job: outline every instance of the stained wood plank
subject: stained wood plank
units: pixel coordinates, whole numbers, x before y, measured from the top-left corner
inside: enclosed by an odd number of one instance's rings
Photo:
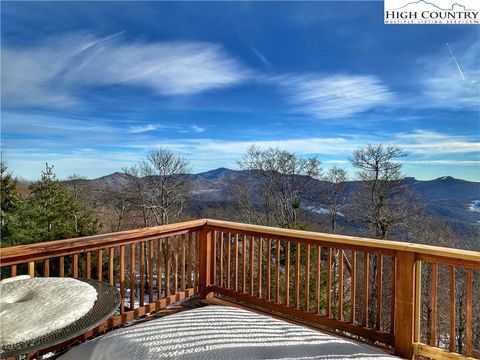
[[[254,246],[254,236],[250,235],[250,254],[249,252],[250,258],[250,295],[253,296],[254,294],[254,255],[255,251]]]
[[[179,246],[178,237],[176,236],[174,237],[173,238],[173,243],[172,243],[174,255],[173,269],[174,269],[173,275],[174,275],[173,289],[172,293],[176,293],[178,290],[178,267],[179,263],[178,244]]]
[[[286,261],[285,270],[285,304],[286,306],[290,306],[290,243],[288,240],[286,243],[286,252],[285,257]]]
[[[73,278],[78,278],[78,254],[74,254],[73,257]],[[111,271],[111,275],[113,278],[113,265]],[[113,258],[112,260],[112,265],[113,263]],[[113,285],[113,280],[112,283]]]
[[[102,281],[103,275],[103,250],[99,249],[97,253],[97,279],[98,281]]]
[[[171,256],[170,245],[171,240],[170,239],[166,239],[165,241],[166,245],[165,258],[165,284],[166,282],[165,289],[165,296],[169,296],[171,294],[170,281],[170,263],[171,265],[170,256]]]
[[[281,240],[276,240],[276,257],[275,266],[276,272],[275,293],[275,301],[280,304],[280,267],[281,247]]]
[[[363,296],[362,317],[362,326],[367,327],[368,325],[368,312],[369,308],[368,304],[369,290],[369,267],[370,263],[369,259],[369,255],[368,253],[364,253],[363,272],[363,291],[362,298]]]
[[[119,253],[120,259],[119,277],[120,287],[120,300],[121,298],[120,305],[120,313],[123,314],[124,312],[124,302],[123,300],[125,296],[125,246],[123,245],[121,246],[120,247],[120,255]]]
[[[326,317],[331,317],[331,299],[332,277],[332,248],[329,247],[327,250],[326,272]]]
[[[140,307],[144,306],[145,288],[145,242],[142,242],[139,244],[140,248],[140,256],[139,263],[140,261],[139,275],[140,279],[139,284],[139,290],[140,296],[139,303]]]
[[[344,279],[344,254],[343,250],[339,249],[338,270],[338,307],[337,311],[338,313],[338,318],[339,320],[343,320],[343,301]]]
[[[224,231],[220,232],[219,245],[219,286],[224,287],[224,276],[223,272],[224,266]]]
[[[186,287],[186,280],[185,276],[186,264],[186,255],[185,240],[185,236],[181,236],[181,283],[181,288],[183,291]]]
[[[320,245],[316,245],[315,267],[315,273],[316,271],[315,278],[315,283],[316,281],[315,288],[316,310],[315,313],[319,315],[320,315],[321,311],[321,249],[322,249]]]
[[[309,311],[310,304],[309,300],[310,296],[310,250],[310,244],[306,244],[305,265],[305,306],[304,310],[308,312]]]
[[[431,305],[432,313],[431,311],[430,332],[430,346],[436,346],[436,342],[437,334],[436,336],[437,310],[437,299],[438,277],[438,264],[431,264],[432,268],[431,269]]]
[[[86,257],[86,278],[89,279],[91,278],[91,267],[92,269],[91,262],[91,252],[87,252]]]
[[[154,301],[153,290],[154,268],[154,245],[153,240],[152,240],[147,243],[148,245],[148,281],[149,299],[150,304]]]
[[[381,255],[377,255],[377,277],[376,282],[377,280],[376,305],[376,329],[379,330],[381,329],[382,317],[382,311],[383,289],[383,279],[382,281],[383,273],[383,256]]]
[[[163,240],[158,238],[157,243],[157,300],[161,299],[162,297],[163,281],[163,275],[164,273],[162,268],[163,256]]]
[[[13,277],[17,276],[17,265],[12,265],[10,269],[10,276]]]
[[[357,268],[357,264],[356,259],[357,261],[356,251],[352,250],[351,269],[351,279],[350,277],[351,285],[350,290],[351,302],[350,323],[355,324],[356,322],[356,298]]]
[[[231,233],[226,233],[227,238],[226,241],[226,286],[229,290],[230,289],[231,281]]]
[[[294,306],[296,309],[300,309],[300,267],[301,247],[300,242],[296,242],[296,250],[295,271],[295,278],[294,289],[295,295],[294,302]]]
[[[415,267],[415,302],[414,325],[414,342],[420,342],[420,335],[421,313],[421,300],[422,296],[421,292],[422,286],[422,261],[417,259]]]
[[[109,261],[108,265],[109,281],[110,285],[114,285],[114,250],[116,250],[112,247],[110,248],[109,249]],[[76,262],[75,259],[75,254],[74,257],[74,263]]]
[[[239,256],[238,252],[239,252],[238,246],[239,238],[239,234],[237,233],[235,234],[234,245],[234,287],[235,291],[238,291],[238,282],[239,260]]]
[[[246,251],[247,236],[245,235],[243,235],[242,242],[242,292],[244,293],[248,292],[246,290],[246,267],[247,269],[246,262]]]
[[[135,287],[136,273],[135,269],[136,261],[136,251],[135,244],[131,244],[130,247],[130,300],[130,310],[133,310],[135,306]]]
[[[43,263],[44,277],[48,277],[49,275],[49,259],[44,259]]]
[[[64,258],[62,255],[59,259],[59,275],[60,277],[64,277],[65,266],[64,262]]]
[[[466,356],[472,356],[472,305],[473,283],[473,269],[467,269],[466,280],[466,315],[465,331]]]
[[[266,300],[270,300],[271,298],[271,263],[272,245],[272,241],[269,237],[267,240],[267,251],[265,261],[266,259]]]
[[[395,330],[396,308],[396,297],[397,299],[396,290],[397,292],[396,280],[398,276],[397,273],[397,257],[393,257],[392,259],[391,266],[392,276],[391,280],[392,284],[391,287],[392,291],[391,302],[391,311],[390,330],[390,334],[394,334]]]
[[[450,328],[449,335],[449,352],[455,352],[455,336],[456,328],[455,330],[456,310],[455,284],[455,270],[456,270],[454,266],[450,266],[450,296],[449,319],[449,330]]]
[[[261,238],[258,238],[258,251],[257,278],[257,288],[258,286],[257,292],[257,296],[262,299],[262,270],[263,250],[263,238],[259,237]]]

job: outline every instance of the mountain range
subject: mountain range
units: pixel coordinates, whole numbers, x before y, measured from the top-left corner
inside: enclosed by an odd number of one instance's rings
[[[421,196],[427,205],[426,212],[449,222],[469,224],[480,224],[480,182],[473,182],[454,178],[449,176],[445,176],[432,180],[419,180],[410,177],[406,179],[407,183]],[[256,180],[248,170],[233,170],[225,168],[219,168],[207,172],[186,175],[192,183],[192,192],[189,200],[192,205],[198,208],[221,207],[231,202],[232,189],[241,182]],[[91,180],[73,180],[80,181],[91,188],[113,191],[121,191],[129,185],[131,175],[119,172]],[[347,203],[352,203],[353,190],[357,185],[358,181],[350,181],[346,183],[347,195]],[[314,180],[319,189],[324,188],[327,183],[322,180]],[[316,208],[321,209],[321,203]]]

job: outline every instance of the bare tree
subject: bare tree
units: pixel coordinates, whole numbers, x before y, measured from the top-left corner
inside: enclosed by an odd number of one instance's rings
[[[328,183],[325,194],[326,204],[328,208],[332,233],[336,233],[337,225],[337,217],[345,202],[345,190],[347,178],[347,173],[345,169],[341,168],[335,166],[328,171],[325,177],[325,179]]]
[[[251,193],[258,195],[262,202],[261,206],[255,206],[261,209],[259,222],[269,225],[275,225],[296,228],[301,227],[300,216],[303,204],[310,193],[314,184],[314,179],[319,177],[321,173],[320,161],[316,158],[300,158],[288,151],[275,148],[262,149],[256,146],[251,146],[238,164],[241,169],[251,171],[251,176],[255,178],[260,187],[256,189],[250,189]]]
[[[415,195],[406,182],[402,173],[402,164],[396,160],[407,156],[399,146],[369,145],[360,148],[353,152],[351,159],[352,164],[357,170],[357,174],[360,180],[356,197],[356,214],[359,219],[370,226],[374,237],[378,239],[385,239],[389,231],[394,227],[403,223],[409,218],[417,214],[423,209]],[[375,300],[377,289],[375,280],[378,272],[383,270],[377,268],[376,256],[371,256],[370,262],[372,270],[370,280],[369,302],[373,304]],[[369,312],[369,323],[373,324],[375,320],[374,312]]]

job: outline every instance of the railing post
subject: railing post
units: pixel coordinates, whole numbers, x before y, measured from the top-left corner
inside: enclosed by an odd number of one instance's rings
[[[394,326],[395,332],[394,341],[395,355],[408,359],[413,359],[414,328],[415,298],[415,253],[403,251],[396,251],[397,270],[395,275],[395,322]]]
[[[213,252],[214,241],[213,233],[210,227],[206,225],[201,229],[199,240],[200,240],[199,263],[199,292],[202,298],[209,298],[214,295],[208,291],[208,286],[213,284],[214,269],[212,269],[213,259],[212,260]]]

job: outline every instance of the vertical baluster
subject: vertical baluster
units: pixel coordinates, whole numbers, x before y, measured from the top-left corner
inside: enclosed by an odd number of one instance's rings
[[[142,307],[144,306],[144,302],[145,292],[144,294],[145,286],[145,242],[141,242],[140,245],[140,275],[139,273],[140,279],[140,287],[139,291],[140,293],[139,306]]]
[[[163,272],[162,268],[163,250],[163,239],[158,239],[157,242],[157,300],[161,299],[162,297],[162,286]]]
[[[166,247],[165,266],[166,273],[165,277],[166,279],[166,283],[165,296],[167,297],[171,294],[170,289],[170,242],[170,238],[166,238]]]
[[[195,281],[194,286],[198,286],[199,271],[200,257],[200,242],[199,231],[195,232],[195,249],[194,260],[195,258],[194,265]],[[213,249],[214,252],[213,257],[213,261],[215,264],[215,246],[214,244]],[[215,277],[215,272],[214,274],[214,279]],[[215,269],[215,265],[213,268]]]
[[[135,280],[136,275],[135,268],[135,254],[136,250],[135,247],[135,243],[130,244],[130,310],[133,310],[135,307]]]
[[[369,254],[365,252],[364,255],[364,269],[363,282],[364,280],[363,289],[363,297],[362,318],[362,324],[363,328],[368,326],[368,296],[369,290],[368,292],[369,286]]]
[[[276,285],[275,293],[276,291],[275,297],[275,301],[280,304],[280,266],[281,246],[281,240],[277,240],[276,243],[276,258],[275,262],[276,270],[276,280],[275,287]]]
[[[58,267],[60,268],[59,271],[59,275],[60,277],[64,277],[65,275],[65,258],[63,256],[59,256],[61,257],[57,260],[59,261]]]
[[[190,233],[187,234],[188,240],[188,259],[187,274],[188,272],[187,284],[188,288],[192,288],[192,258],[193,260],[192,253],[192,249],[193,251],[192,244],[192,234]]]
[[[471,356],[472,354],[472,314],[472,310],[473,276],[473,269],[467,269],[466,280],[466,334],[465,338],[466,348],[466,356]]]
[[[119,276],[120,286],[120,313],[123,314],[124,312],[124,307],[125,287],[125,246],[123,245],[121,246],[120,247],[120,272]]]
[[[300,300],[299,302],[300,294],[299,290],[300,288],[300,255],[301,251],[300,242],[296,242],[296,251],[295,272],[295,280],[294,289],[295,293],[294,306],[296,309],[300,309]]]
[[[395,310],[396,288],[396,279],[397,259],[396,257],[392,257],[392,262],[391,267],[392,265],[391,273],[392,271],[391,284],[391,293],[392,291],[391,300],[391,311],[390,330],[390,334],[394,334],[395,332]]]
[[[154,301],[153,294],[153,290],[154,260],[154,251],[153,240],[148,242],[148,271],[149,285],[148,283],[149,295],[149,303],[155,302]]]
[[[97,255],[97,279],[98,281],[102,281],[103,273],[103,250],[99,249]]]
[[[305,268],[306,268],[305,275],[305,311],[309,312],[310,303],[309,303],[310,283],[310,244],[306,244],[306,255]]]
[[[217,237],[218,231],[213,231],[213,254],[212,258],[213,262],[213,273],[214,271],[213,277],[215,284],[220,285],[217,281],[217,241],[218,243]]]
[[[266,299],[268,302],[271,298],[271,278],[270,280],[271,274],[271,253],[272,247],[270,238],[268,238],[267,240],[267,244],[266,265]]]
[[[332,279],[331,275],[332,265],[332,248],[329,247],[327,253],[326,275],[327,279],[326,284],[326,317],[330,317],[331,315],[331,287]]]
[[[227,238],[226,241],[226,254],[227,252],[226,261],[226,288],[230,290],[231,274],[231,245],[230,240],[231,242],[231,233],[226,233]]]
[[[259,236],[258,241],[258,258],[257,271],[258,297],[262,299],[262,273],[263,247],[263,238]]]
[[[354,324],[355,323],[356,313],[356,251],[352,250],[351,272],[351,308],[350,323]]]
[[[174,258],[174,285],[173,294],[175,294],[178,290],[178,240],[176,236],[174,237],[173,238]]]
[[[450,266],[450,309],[449,313],[450,317],[450,326],[449,349],[450,352],[455,352],[455,328],[456,312],[456,308],[455,285],[455,266]]]
[[[13,277],[17,276],[17,265],[11,265],[10,274],[11,277]]]
[[[220,232],[219,245],[219,285],[220,287],[224,287],[223,271],[224,261],[224,253],[223,249],[224,241],[224,232],[222,231]]]
[[[252,235],[250,235],[250,295],[253,296],[254,296],[254,250],[254,236]]]
[[[185,237],[183,234],[181,237],[181,289],[184,290],[186,289],[185,273],[186,265],[186,256],[185,241]]]
[[[78,254],[74,254],[73,257],[73,278],[78,278]],[[113,258],[112,260],[112,266],[113,264]],[[112,277],[113,275],[113,270],[112,271]],[[113,284],[113,280],[111,283]],[[113,266],[111,267],[113,268]]]
[[[28,275],[31,277],[35,277],[35,262],[33,261],[29,261],[28,264]]]
[[[286,256],[285,281],[285,305],[289,307],[290,301],[290,242],[286,240],[286,253],[285,258]]]
[[[113,285],[114,283],[114,250],[116,250],[112,247],[113,248],[109,248],[109,262],[108,266],[109,276],[109,281],[110,285]],[[75,254],[74,256],[74,264],[75,262]]]
[[[376,329],[379,330],[381,329],[382,314],[382,310],[383,288],[382,284],[383,268],[383,256],[381,255],[377,255],[377,282],[376,305]]]
[[[247,236],[245,235],[243,235],[242,246],[242,292],[245,293],[246,293],[246,250]]]
[[[316,246],[317,250],[315,260],[316,271],[316,275],[315,279],[316,283],[315,292],[316,305],[316,309],[315,313],[320,315],[321,311],[321,247],[322,246],[318,245]]]
[[[339,250],[338,271],[339,271],[338,278],[338,318],[339,320],[343,320],[343,293],[344,283],[343,279],[344,273],[343,275],[344,263],[344,253],[342,249]]]
[[[238,247],[238,243],[239,237],[238,233],[235,234],[234,245],[234,290],[237,291],[238,291]]]
[[[49,259],[44,259],[43,263],[44,277],[48,277],[49,275]]]
[[[415,266],[415,292],[414,315],[414,342],[420,342],[420,336],[421,314],[421,293],[422,287],[421,283],[422,277],[422,261],[417,259]]]
[[[86,257],[86,278],[89,279],[91,278],[91,252],[87,252]]]
[[[431,279],[431,309],[430,334],[430,346],[436,346],[436,329],[437,307],[437,299],[438,277],[438,264],[433,262],[431,269],[431,274],[432,272]]]

